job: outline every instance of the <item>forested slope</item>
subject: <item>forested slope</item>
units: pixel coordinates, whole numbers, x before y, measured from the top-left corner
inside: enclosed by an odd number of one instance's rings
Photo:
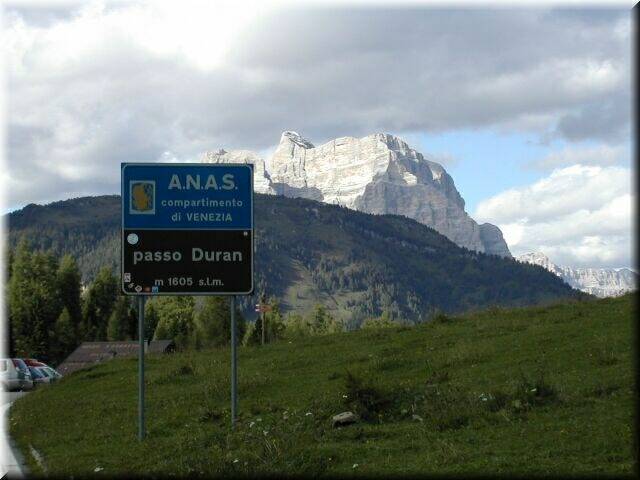
[[[255,272],[256,291],[266,290],[267,294],[281,299],[283,310],[307,310],[317,303],[324,303],[334,315],[348,321],[358,322],[368,316],[377,316],[386,311],[393,317],[415,321],[428,318],[434,311],[457,312],[493,305],[525,305],[583,296],[543,268],[519,263],[512,259],[476,253],[459,247],[434,230],[408,218],[390,215],[372,215],[308,200],[255,194],[256,243]],[[120,196],[100,196],[72,199],[43,206],[31,205],[8,215],[10,245],[14,246],[21,236],[26,236],[33,247],[52,250],[57,254],[70,253],[78,259],[84,282],[90,282],[102,265],[110,265],[117,271],[119,264]],[[249,313],[256,298],[242,297],[241,304]]]

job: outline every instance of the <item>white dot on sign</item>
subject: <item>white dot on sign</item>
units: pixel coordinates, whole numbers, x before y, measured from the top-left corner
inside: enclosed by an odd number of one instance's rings
[[[132,233],[127,236],[127,240],[129,244],[133,245],[137,244],[139,239],[137,234],[133,233]]]

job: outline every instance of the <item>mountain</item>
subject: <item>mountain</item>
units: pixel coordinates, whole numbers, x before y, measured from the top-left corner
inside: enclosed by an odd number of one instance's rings
[[[619,296],[636,289],[638,277],[637,274],[630,270],[625,268],[619,270],[609,269],[579,268],[574,269],[570,267],[559,266],[555,264],[546,256],[539,252],[522,254],[516,258],[518,261],[541,266],[560,277],[568,284],[574,288],[599,297],[604,297]]]
[[[583,298],[583,294],[571,288],[554,275],[537,267],[520,263],[511,258],[483,254],[459,247],[433,229],[406,217],[394,215],[373,215],[306,199],[255,194],[256,239],[255,272],[256,295],[263,290],[279,298],[284,310],[308,311],[318,303],[324,304],[337,317],[356,323],[369,316],[377,316],[386,311],[393,316],[415,321],[426,319],[435,311],[456,312],[492,305],[523,305],[543,303],[564,298]],[[43,206],[31,205],[8,215],[9,243],[13,247],[22,235],[27,237],[34,247],[53,250],[56,254],[71,253],[79,260],[84,282],[90,282],[102,264],[119,268],[120,196],[102,196],[72,199]],[[247,314],[251,316],[256,297],[241,297],[239,301]]]
[[[476,251],[507,257],[512,256],[498,227],[487,223],[479,225],[464,211],[465,203],[456,188],[452,179],[441,165],[426,158],[397,137],[386,134],[374,134],[361,138],[341,137],[317,147],[295,132],[285,131],[276,150],[268,163],[253,152],[247,150],[206,152],[201,161],[210,163],[225,162],[255,163],[255,189],[261,193],[278,194],[290,197],[301,197],[332,204],[336,204],[367,213],[403,215],[433,228],[460,246]]]

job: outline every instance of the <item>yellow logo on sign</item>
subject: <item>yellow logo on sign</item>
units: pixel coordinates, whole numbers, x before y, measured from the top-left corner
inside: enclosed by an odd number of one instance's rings
[[[130,181],[130,214],[155,214],[155,181]]]

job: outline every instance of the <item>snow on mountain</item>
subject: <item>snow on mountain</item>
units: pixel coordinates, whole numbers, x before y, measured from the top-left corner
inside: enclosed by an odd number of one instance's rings
[[[412,218],[435,229],[459,245],[472,250],[504,256],[511,256],[500,230],[492,224],[478,225],[464,210],[465,203],[456,188],[452,179],[441,165],[427,159],[420,153],[410,148],[403,140],[388,134],[373,134],[361,138],[347,137],[337,138],[317,147],[296,132],[285,131],[276,150],[269,162],[269,172],[265,171],[265,161],[253,152],[245,151],[205,153],[204,162],[248,162],[256,164],[255,191],[262,193],[274,193],[291,197],[303,197],[375,214],[397,214]]]
[[[637,281],[638,277],[636,273],[626,268],[616,270],[614,269],[574,268],[555,265],[546,255],[539,252],[529,253],[518,256],[517,260],[524,263],[529,263],[541,266],[555,274],[561,278],[572,287],[594,295],[600,297],[618,296],[624,294],[637,288]]]

